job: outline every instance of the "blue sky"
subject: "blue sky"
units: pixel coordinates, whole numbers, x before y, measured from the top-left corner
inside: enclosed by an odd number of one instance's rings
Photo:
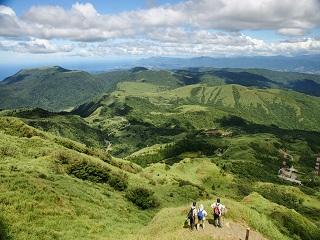
[[[78,1],[80,3],[84,3],[89,2],[93,4],[100,13],[120,13],[118,12],[133,10],[150,7],[152,5],[174,4],[182,1],[180,0],[158,0],[154,1],[138,0],[116,0],[118,1],[106,0],[103,1],[99,0],[95,0],[93,1]],[[68,9],[72,7],[73,4],[77,1],[71,0],[62,0],[64,1],[50,0],[6,0],[4,1],[0,1],[1,3],[10,7],[14,9],[17,15],[21,15],[31,7],[29,6],[42,5],[58,5]]]
[[[103,59],[114,60],[133,59],[154,56],[177,56],[182,57],[205,56],[227,57],[234,56],[254,56],[316,54],[320,54],[320,1],[316,0],[215,0],[126,0],[82,1],[66,0],[62,1],[56,0],[5,0],[0,2],[0,64],[7,64],[22,63],[82,61],[86,60],[99,61]]]

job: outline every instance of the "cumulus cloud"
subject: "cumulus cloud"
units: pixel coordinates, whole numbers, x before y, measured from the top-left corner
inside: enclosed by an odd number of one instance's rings
[[[0,49],[6,51],[11,51],[25,53],[43,54],[54,53],[59,53],[70,52],[75,48],[71,45],[64,44],[60,45],[53,44],[47,40],[45,39],[36,39],[34,38],[27,41],[17,41],[1,40],[0,43]]]
[[[149,56],[234,56],[252,56],[254,55],[269,56],[281,54],[282,55],[292,55],[301,54],[320,53],[320,39],[307,38],[297,39],[294,41],[287,41],[268,43],[264,41],[240,34],[235,34],[229,35],[222,33],[220,36],[217,32],[213,39],[208,38],[208,39],[203,38],[202,41],[191,42],[187,40],[177,41],[161,41],[141,39],[129,40],[131,39],[116,42],[110,41],[111,42],[91,43],[87,44],[86,47],[82,47],[74,51],[74,54],[78,54],[82,56],[99,56],[122,55]],[[226,42],[225,38],[229,39]]]
[[[59,6],[33,6],[21,17],[17,17],[12,9],[1,5],[0,11],[1,21],[1,30],[0,34],[3,36],[29,36],[48,39],[55,38],[61,38],[82,41],[93,41],[121,37],[133,37],[144,34],[159,27],[183,27],[203,29],[217,29],[231,31],[238,31],[246,29],[252,30],[259,29],[270,29],[278,31],[282,34],[297,35],[301,35],[305,31],[314,27],[320,26],[320,2],[316,0],[262,0],[258,1],[254,0],[191,0],[177,4],[152,7],[147,9],[123,12],[118,14],[99,14],[92,4],[88,3],[83,4],[79,3],[72,5],[71,9],[67,10]]]
[[[74,3],[70,9],[66,9],[60,6],[33,6],[21,16],[17,16],[12,8],[0,5],[0,36],[4,38],[16,38],[12,42],[16,49],[14,51],[35,53],[70,52],[81,55],[100,54],[167,55],[212,55],[259,54],[263,55],[278,54],[289,54],[299,52],[319,51],[319,40],[310,38],[304,41],[267,43],[263,40],[254,38],[241,34],[241,30],[272,30],[282,35],[295,36],[304,36],[306,32],[320,26],[320,0],[314,0],[214,0],[189,0],[175,4],[156,5],[156,1],[146,1],[148,8],[112,14],[100,14],[91,3]],[[57,45],[50,42],[53,38],[68,41],[88,42],[87,46],[80,48],[61,44]],[[2,41],[2,50],[6,48]]]
[[[320,11],[320,2],[317,0],[265,0],[246,0],[242,1],[234,0],[199,0],[197,1],[188,1],[185,6],[186,10],[185,11],[190,13],[192,24],[201,27],[225,29],[225,30],[262,29],[268,29],[277,30],[283,28],[308,29],[319,25],[320,23],[319,9]]]
[[[148,34],[148,39],[144,38],[134,39],[109,40],[104,42],[84,42],[65,44],[55,44],[45,39],[31,39],[27,41],[22,41],[4,40],[0,41],[0,50],[28,53],[40,54],[49,53],[57,53],[72,56],[90,57],[95,56],[122,56],[126,55],[143,56],[234,56],[248,56],[259,55],[263,56],[282,55],[294,55],[301,54],[320,53],[320,39],[314,38],[307,38],[293,39],[286,41],[274,42],[268,43],[260,39],[253,38],[239,33],[207,32],[201,30],[192,32],[179,29],[166,29],[166,34],[160,35],[153,33]]]
[[[16,15],[14,11],[9,7],[2,5],[0,5],[0,14],[3,15],[14,16]]]

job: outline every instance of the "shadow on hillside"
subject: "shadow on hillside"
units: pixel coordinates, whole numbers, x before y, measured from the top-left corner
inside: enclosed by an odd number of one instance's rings
[[[289,143],[294,141],[298,139],[300,140],[307,141],[309,145],[313,151],[320,151],[319,144],[320,136],[320,132],[295,129],[286,129],[280,128],[274,125],[269,125],[271,126],[266,125],[258,124],[250,122],[240,117],[232,115],[233,116],[222,117],[218,122],[222,127],[231,128],[242,131],[242,132],[250,134],[261,133],[268,133],[274,135],[280,139]]]
[[[48,111],[44,109],[40,108],[17,108],[19,109],[3,110],[0,109],[0,113],[2,111],[4,112],[0,115],[11,117],[27,118],[29,119],[46,118],[56,116],[61,116],[72,115],[72,113],[63,111],[59,112],[54,112]]]
[[[217,71],[216,70],[213,74],[221,78],[225,79],[226,83],[229,84],[237,84],[248,87],[252,87],[269,88],[271,87],[271,84],[275,84],[277,83],[265,77],[260,75],[247,72],[233,72],[221,70]]]

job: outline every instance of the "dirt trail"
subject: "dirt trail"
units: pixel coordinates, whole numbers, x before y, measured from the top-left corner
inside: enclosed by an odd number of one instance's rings
[[[129,239],[140,240],[245,240],[246,232],[248,227],[244,224],[232,221],[233,220],[225,219],[223,221],[224,225],[223,228],[214,227],[212,223],[213,219],[209,219],[209,223],[207,220],[205,223],[205,227],[203,230],[200,226],[200,229],[191,231],[187,226],[184,227],[180,225],[180,227],[176,226],[175,228],[170,231],[166,231],[162,228],[156,228],[147,233],[147,234],[142,232]],[[266,238],[256,231],[250,230],[249,240],[268,240]]]
[[[223,228],[214,227],[213,225],[208,223],[208,221],[206,221],[205,226],[205,230],[200,227],[199,231],[195,230],[192,232],[188,229],[181,229],[177,235],[180,235],[185,237],[182,239],[198,239],[231,240],[245,240],[245,238],[247,226],[242,225],[242,224],[231,221],[232,220],[225,219]],[[259,233],[252,230],[250,230],[250,233],[249,240],[268,240],[264,237]]]

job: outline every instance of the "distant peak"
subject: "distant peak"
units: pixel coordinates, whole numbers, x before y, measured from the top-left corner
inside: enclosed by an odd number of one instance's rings
[[[60,66],[53,66],[53,68],[59,71],[65,72],[68,71],[72,71],[67,69],[66,69]]]
[[[22,69],[15,74],[4,79],[2,83],[5,84],[11,84],[15,83],[20,82],[30,76],[38,75],[42,75],[62,72],[70,72],[73,70],[69,70],[59,66],[50,66],[50,67],[30,68]]]
[[[48,66],[33,68],[28,68],[20,70],[18,73],[29,72],[46,71],[51,71],[64,72],[68,72],[73,70],[66,69],[60,66],[56,65],[57,66]]]
[[[143,71],[147,71],[150,69],[143,67],[135,67],[131,69],[131,72],[138,72]]]

